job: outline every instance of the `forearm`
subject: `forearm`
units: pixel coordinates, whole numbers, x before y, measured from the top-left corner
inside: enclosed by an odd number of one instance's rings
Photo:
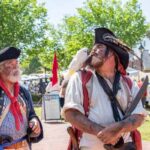
[[[76,110],[72,109],[70,109],[66,111],[65,114],[65,119],[72,124],[78,129],[82,131],[82,132],[86,132],[90,134],[97,135],[99,131],[102,131],[100,130],[104,129],[104,127],[95,123],[91,121],[85,116],[80,112]]]
[[[103,143],[108,144],[112,144],[114,145],[118,139],[122,136],[122,133],[128,132],[132,131],[136,129],[143,123],[144,119],[144,115],[132,115],[130,116],[124,120],[121,120],[123,121],[113,123],[105,127],[98,135],[98,137]]]
[[[120,126],[122,126],[122,130],[121,128],[122,132],[129,132],[134,130],[141,126],[145,119],[145,116],[143,115],[137,114],[133,114],[135,115],[132,115],[128,117],[120,122]]]

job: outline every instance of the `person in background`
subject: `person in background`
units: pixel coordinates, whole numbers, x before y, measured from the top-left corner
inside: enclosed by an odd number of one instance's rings
[[[46,87],[45,81],[44,83],[42,79],[40,79],[39,83],[38,87],[39,85],[39,93],[43,95],[44,94],[46,90],[45,91]]]
[[[68,83],[69,80],[66,80],[64,79],[61,84],[60,89],[59,96],[60,104],[61,108],[63,108],[65,100],[65,96],[66,90]]]
[[[19,56],[21,51],[17,48],[13,47],[8,47],[1,50],[0,51],[0,150],[6,149],[11,150],[27,150],[31,149],[31,143],[34,142],[39,142],[43,137],[43,131],[41,123],[39,119],[34,110],[32,102],[32,98],[28,90],[20,85],[19,82],[21,75],[20,71],[20,67],[18,59]]]

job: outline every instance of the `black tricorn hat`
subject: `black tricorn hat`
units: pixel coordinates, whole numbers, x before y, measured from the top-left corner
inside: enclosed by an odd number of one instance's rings
[[[21,52],[21,50],[17,48],[13,47],[7,47],[1,50],[0,51],[0,62],[2,62],[6,60],[13,59],[17,59],[19,56]]]
[[[123,66],[124,70],[125,69],[128,67],[129,59],[129,55],[128,51],[132,50],[127,46],[127,45],[117,38],[113,32],[106,28],[96,28],[95,31],[95,43],[93,44],[97,44],[101,43],[106,45],[114,50],[118,56],[120,60],[120,62]]]

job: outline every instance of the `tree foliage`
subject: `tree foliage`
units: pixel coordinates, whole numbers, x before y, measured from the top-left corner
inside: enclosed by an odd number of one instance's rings
[[[36,57],[37,59],[38,57],[38,62],[41,64],[39,68],[41,71],[46,69],[48,74],[48,72],[50,73],[52,68],[52,64],[54,55],[54,51],[58,52],[57,53],[57,55],[59,62],[58,60],[60,70],[63,69],[64,63],[65,58],[63,48],[61,41],[61,33],[60,35],[59,31],[55,30],[54,27],[50,26],[49,31],[49,35],[48,33],[49,38],[45,38],[41,41],[37,47],[33,47],[33,48],[27,50],[24,57],[22,65],[23,68],[26,68],[25,71],[25,73],[28,73],[30,69],[31,72],[35,70],[30,68],[28,69],[27,69],[34,61],[30,61]]]
[[[87,0],[82,8],[77,8],[78,14],[73,16],[66,16],[60,29],[61,29],[62,38],[64,45],[65,51],[64,49],[66,62],[64,65],[69,63],[76,51],[83,47],[86,47],[91,48],[93,44],[94,39],[93,38],[94,32],[94,28],[99,27],[106,27],[110,29],[118,35],[118,37],[122,39],[125,42],[131,47],[135,46],[136,42],[137,44],[145,34],[149,26],[145,22],[145,17],[144,17],[140,6],[138,2],[138,0],[129,0],[125,3],[123,4],[121,0],[108,0],[110,1],[102,0]]]
[[[28,49],[37,46],[39,43],[43,38],[44,37],[47,30],[48,29],[47,18],[46,19],[47,12],[46,8],[43,7],[43,5],[37,5],[37,4],[36,0],[21,0],[23,1],[17,0],[1,0],[0,5],[0,48],[11,45],[19,47],[23,49]]]
[[[51,70],[54,51],[57,50],[57,55],[59,63],[59,69],[61,70],[66,69],[73,56],[80,48],[85,47],[91,48],[93,44],[94,40],[94,28],[99,27],[106,27],[110,29],[116,33],[116,35],[132,47],[141,40],[141,39],[146,33],[149,27],[143,14],[139,4],[137,0],[129,0],[122,4],[123,0],[87,0],[82,8],[77,8],[77,15],[69,16],[65,16],[62,23],[55,27],[47,22],[47,11],[43,4],[38,5],[36,0],[0,0],[0,48],[11,45],[18,47],[22,49],[22,56],[21,60],[25,73],[36,72],[40,69],[49,68],[49,72]]]
[[[54,39],[50,39],[49,36],[49,31],[53,30],[53,26],[48,23],[47,18],[47,10],[44,6],[44,4],[37,4],[37,0],[2,0],[0,3],[0,49],[1,49],[7,46],[14,46],[18,47],[22,50],[21,57],[21,64],[25,73],[30,73],[37,72],[37,68],[40,69],[41,67],[36,66],[36,61],[38,65],[39,66],[39,63],[42,64],[43,69],[46,64],[43,60],[40,56],[41,53],[46,53],[47,56],[49,52],[49,50],[53,49],[53,47]],[[33,67],[34,64],[36,67]]]
[[[40,62],[39,63],[39,58],[37,57],[32,57],[32,59],[27,63],[23,63],[22,67],[23,69],[23,73],[26,74],[38,73],[40,73],[38,72],[42,70],[42,66]]]

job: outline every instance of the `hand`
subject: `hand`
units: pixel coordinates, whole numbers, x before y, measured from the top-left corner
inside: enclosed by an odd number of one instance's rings
[[[29,123],[29,127],[30,127],[32,131],[32,135],[37,136],[41,133],[41,128],[39,122],[36,118],[32,118],[34,119],[31,119]]]
[[[121,128],[119,124],[120,123],[115,123],[113,124],[112,124],[106,127],[97,134],[97,137],[105,144],[110,144],[115,145],[118,141],[121,136],[122,132],[121,134]]]

